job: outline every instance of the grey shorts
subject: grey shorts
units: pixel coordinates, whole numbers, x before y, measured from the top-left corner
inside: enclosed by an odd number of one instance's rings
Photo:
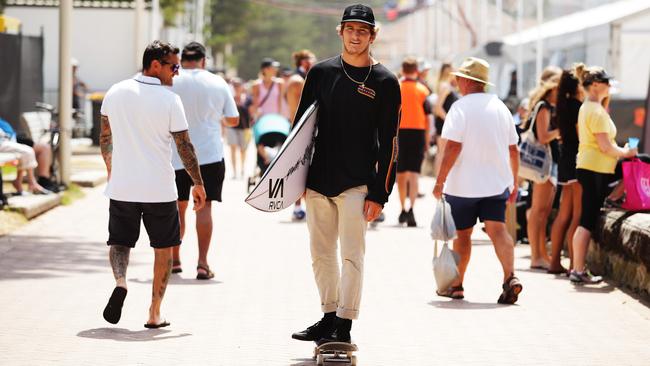
[[[226,129],[226,138],[228,145],[236,145],[242,149],[246,149],[251,139],[251,129],[240,129],[228,127]]]

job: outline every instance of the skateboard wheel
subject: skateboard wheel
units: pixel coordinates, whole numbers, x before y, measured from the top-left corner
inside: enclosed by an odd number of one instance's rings
[[[349,357],[350,359],[350,364],[353,366],[357,365],[357,357],[354,355],[353,355]]]

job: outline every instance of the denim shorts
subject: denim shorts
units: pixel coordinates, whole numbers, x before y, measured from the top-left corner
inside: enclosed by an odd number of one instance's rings
[[[505,222],[506,203],[509,197],[509,189],[507,188],[503,193],[495,196],[471,198],[461,197],[445,194],[445,199],[450,205],[453,218],[457,230],[464,230],[474,227],[478,218],[481,222],[490,221]]]

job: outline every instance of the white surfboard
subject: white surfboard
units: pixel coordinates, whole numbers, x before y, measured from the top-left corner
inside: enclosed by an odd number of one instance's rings
[[[308,172],[314,150],[317,128],[316,118],[317,114],[317,104],[313,103],[305,112],[297,124],[290,133],[277,154],[256,186],[245,200],[246,203],[259,210],[267,212],[277,212],[294,204],[303,194],[305,190]]]

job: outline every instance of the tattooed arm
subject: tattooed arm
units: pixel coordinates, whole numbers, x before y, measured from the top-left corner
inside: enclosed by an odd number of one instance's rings
[[[194,148],[190,140],[188,131],[171,132],[175,142],[178,153],[186,170],[193,182],[194,187],[192,190],[192,194],[194,201],[194,210],[200,210],[205,203],[206,195],[203,185],[203,181],[201,176],[199,164],[196,156]]]
[[[112,153],[113,149],[112,134],[110,126],[108,117],[104,115],[101,115],[100,134],[100,143],[101,153],[105,163],[107,170],[109,180],[111,175],[112,161]]]

